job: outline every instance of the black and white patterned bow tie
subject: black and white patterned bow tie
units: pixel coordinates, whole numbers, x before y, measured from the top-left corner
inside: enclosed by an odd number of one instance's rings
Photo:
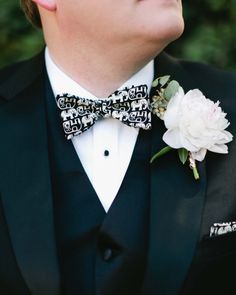
[[[117,90],[106,99],[91,100],[67,94],[57,95],[56,99],[57,105],[61,112],[61,117],[63,121],[63,128],[65,135],[68,140],[75,136],[80,134],[92,127],[98,119],[111,117],[119,120],[129,126],[137,128],[150,129],[151,127],[151,120],[150,101],[148,95],[148,89],[147,85],[142,85],[140,86],[134,86],[121,90]]]

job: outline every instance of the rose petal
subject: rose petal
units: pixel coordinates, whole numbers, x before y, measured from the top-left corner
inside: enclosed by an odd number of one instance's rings
[[[191,153],[193,158],[194,159],[201,162],[202,161],[203,161],[206,155],[207,151],[207,149],[203,149],[203,148],[201,149],[197,152],[195,152]]]
[[[182,147],[186,149],[191,152],[195,152],[199,150],[199,147],[196,146],[192,144],[188,138],[181,133],[179,135],[181,144],[181,148]]]
[[[169,146],[175,149],[182,148],[182,147],[179,135],[180,135],[179,131],[175,129],[171,130],[170,129],[166,131],[163,136],[163,141]]]
[[[226,154],[228,153],[228,149],[227,145],[223,144],[217,144],[213,145],[214,146],[208,148],[209,151],[217,153]]]
[[[182,87],[179,87],[179,89],[173,98],[172,97],[168,104],[167,109],[164,115],[164,122],[167,129],[174,128],[172,127],[178,125],[179,117],[179,110],[182,98],[184,97],[184,91]]]

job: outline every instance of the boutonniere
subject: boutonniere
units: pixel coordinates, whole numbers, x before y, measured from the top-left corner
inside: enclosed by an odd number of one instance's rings
[[[185,93],[183,89],[176,80],[170,80],[170,76],[166,76],[155,79],[152,86],[156,88],[155,94],[152,98],[151,106],[153,114],[158,116],[164,123],[167,130],[162,137],[167,146],[155,154],[151,159],[151,163],[159,157],[173,149],[177,149],[180,161],[184,164],[189,160],[189,165],[192,170],[195,179],[199,179],[196,161],[203,161],[206,155],[207,151],[224,154],[228,153],[228,148],[226,144],[233,140],[233,135],[225,129],[230,125],[226,118],[226,114],[222,111],[219,101],[215,103],[211,100],[205,97],[199,89],[194,89]]]

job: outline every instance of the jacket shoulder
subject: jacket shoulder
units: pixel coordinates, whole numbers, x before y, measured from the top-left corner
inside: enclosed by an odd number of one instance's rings
[[[178,60],[181,66],[191,77],[199,87],[208,92],[216,92],[224,94],[229,94],[236,93],[236,73],[228,71],[223,70],[203,63],[187,61],[183,60]]]
[[[41,74],[44,67],[44,62],[43,53],[41,53],[30,59],[16,63],[12,65],[6,67],[0,70],[0,104],[5,100],[9,100],[13,98],[17,94],[30,84],[35,79]]]

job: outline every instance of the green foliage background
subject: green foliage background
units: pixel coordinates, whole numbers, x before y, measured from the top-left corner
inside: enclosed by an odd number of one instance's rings
[[[236,70],[236,0],[183,0],[185,22],[186,26],[184,35],[177,41],[171,44],[166,50],[177,57],[210,63],[219,67],[231,70]],[[28,57],[39,51],[43,45],[43,40],[41,32],[30,25],[26,20],[19,6],[19,0],[0,0],[1,7],[0,14],[0,67],[4,66],[8,64]]]

